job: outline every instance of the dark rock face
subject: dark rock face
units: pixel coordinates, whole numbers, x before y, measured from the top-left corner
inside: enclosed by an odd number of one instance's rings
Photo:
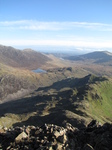
[[[68,71],[72,72],[72,68],[70,67],[65,67],[63,68],[58,68],[48,69],[47,72],[61,72]]]
[[[7,128],[0,129],[0,149],[7,150],[13,149],[22,150],[112,150],[112,124],[107,124],[107,123],[102,126],[100,126],[94,119],[87,127],[79,130],[68,123],[63,127],[58,126],[51,124],[46,124],[40,127],[30,126],[24,127],[26,126],[20,127],[18,127],[10,129],[5,129]]]

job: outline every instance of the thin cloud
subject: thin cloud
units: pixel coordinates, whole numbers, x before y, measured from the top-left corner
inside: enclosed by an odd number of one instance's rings
[[[67,40],[69,41],[59,40],[0,40],[0,44],[1,43],[5,45],[11,45],[16,46],[20,45],[22,46],[26,46],[31,45],[36,46],[40,45],[38,46],[66,46],[70,47],[68,46],[79,47],[83,47],[98,48],[112,48],[112,44],[111,41],[105,42],[101,42],[93,41],[95,42],[90,41],[92,42],[88,41],[89,42],[85,41],[80,41],[82,40],[76,41],[71,41]]]
[[[107,24],[97,23],[81,22],[42,22],[34,20],[20,20],[18,21],[4,21],[0,22],[0,28],[14,29],[23,30],[55,30],[53,31],[58,30],[70,30],[78,28],[83,28],[92,30],[107,31],[112,31],[112,24]]]

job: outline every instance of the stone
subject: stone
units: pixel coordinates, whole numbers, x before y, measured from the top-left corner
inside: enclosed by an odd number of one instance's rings
[[[68,123],[66,127],[65,128],[55,125],[51,124],[47,124],[40,127],[31,126],[27,126],[21,127],[11,128],[6,131],[0,129],[0,141],[2,144],[0,145],[0,149],[29,149],[31,150],[36,149],[40,150],[44,149],[49,150],[74,150],[104,150],[102,149],[108,150],[112,150],[112,124],[107,124],[107,123],[102,126],[98,126],[96,122],[97,121],[92,121],[88,126],[80,129],[77,129],[70,124]]]
[[[51,146],[50,145],[49,150],[53,150],[53,147]]]
[[[56,150],[62,150],[62,145],[60,144],[56,144],[55,146]]]
[[[67,137],[64,133],[64,135],[58,136],[57,139],[60,143],[65,143],[67,141]]]
[[[57,139],[60,135],[60,132],[56,131],[55,130],[54,135]]]
[[[15,143],[16,141],[17,143],[23,140],[24,139],[28,138],[28,135],[24,132],[20,133],[15,139]]]
[[[4,127],[4,130],[7,131],[9,129],[6,127]]]
[[[97,122],[96,120],[92,120],[88,125],[87,127],[92,127],[96,126]]]
[[[36,130],[35,135],[36,135],[40,134],[40,131],[38,130]]]
[[[53,133],[54,129],[53,131],[53,127],[51,127],[50,132],[51,133]]]

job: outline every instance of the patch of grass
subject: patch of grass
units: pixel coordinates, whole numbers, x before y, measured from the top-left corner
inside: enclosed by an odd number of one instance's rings
[[[112,104],[112,95],[111,91],[112,87],[112,79],[110,78],[106,79],[108,78],[97,77],[89,75],[81,79],[75,78],[68,79],[68,78],[57,82],[51,85],[52,86],[42,87],[30,94],[24,98],[17,101],[1,104],[0,114],[3,114],[0,119],[2,123],[6,121],[7,126],[16,125],[30,124],[37,125],[41,125],[44,123],[52,123],[60,125],[62,125],[64,121],[70,122],[73,125],[87,125],[92,119],[96,119],[102,123],[107,122],[112,122],[112,112],[111,108]],[[52,76],[48,78],[54,78],[58,76],[51,74],[48,76]],[[63,77],[61,75],[57,77]],[[44,78],[43,81],[45,80]],[[12,119],[12,124],[11,122]]]
[[[112,84],[111,80],[107,80],[109,81],[101,81],[97,82],[94,84],[90,84],[90,89],[92,90],[88,90],[86,95],[85,98],[89,104],[89,108],[88,106],[87,110],[91,117],[93,117],[93,118],[101,121],[102,122],[108,121],[112,121],[112,107],[111,109],[112,103]]]

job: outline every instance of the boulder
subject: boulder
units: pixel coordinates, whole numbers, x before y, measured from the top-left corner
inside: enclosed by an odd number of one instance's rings
[[[24,131],[18,135],[15,139],[16,144],[17,143],[23,140],[24,139],[28,138],[28,136]]]
[[[80,129],[78,129],[72,126],[72,125],[68,123],[67,122],[66,127],[61,127],[56,125],[50,124],[46,124],[40,127],[31,126],[17,127],[7,130],[4,131],[4,129],[0,129],[0,140],[1,146],[0,144],[0,149],[24,149],[29,149],[31,150],[36,149],[40,150],[43,149],[47,149],[54,150],[52,149],[63,150],[70,150],[74,149],[79,150],[112,150],[112,124],[109,124],[107,123],[101,126],[102,125],[99,126],[97,122],[94,119],[88,126]]]

